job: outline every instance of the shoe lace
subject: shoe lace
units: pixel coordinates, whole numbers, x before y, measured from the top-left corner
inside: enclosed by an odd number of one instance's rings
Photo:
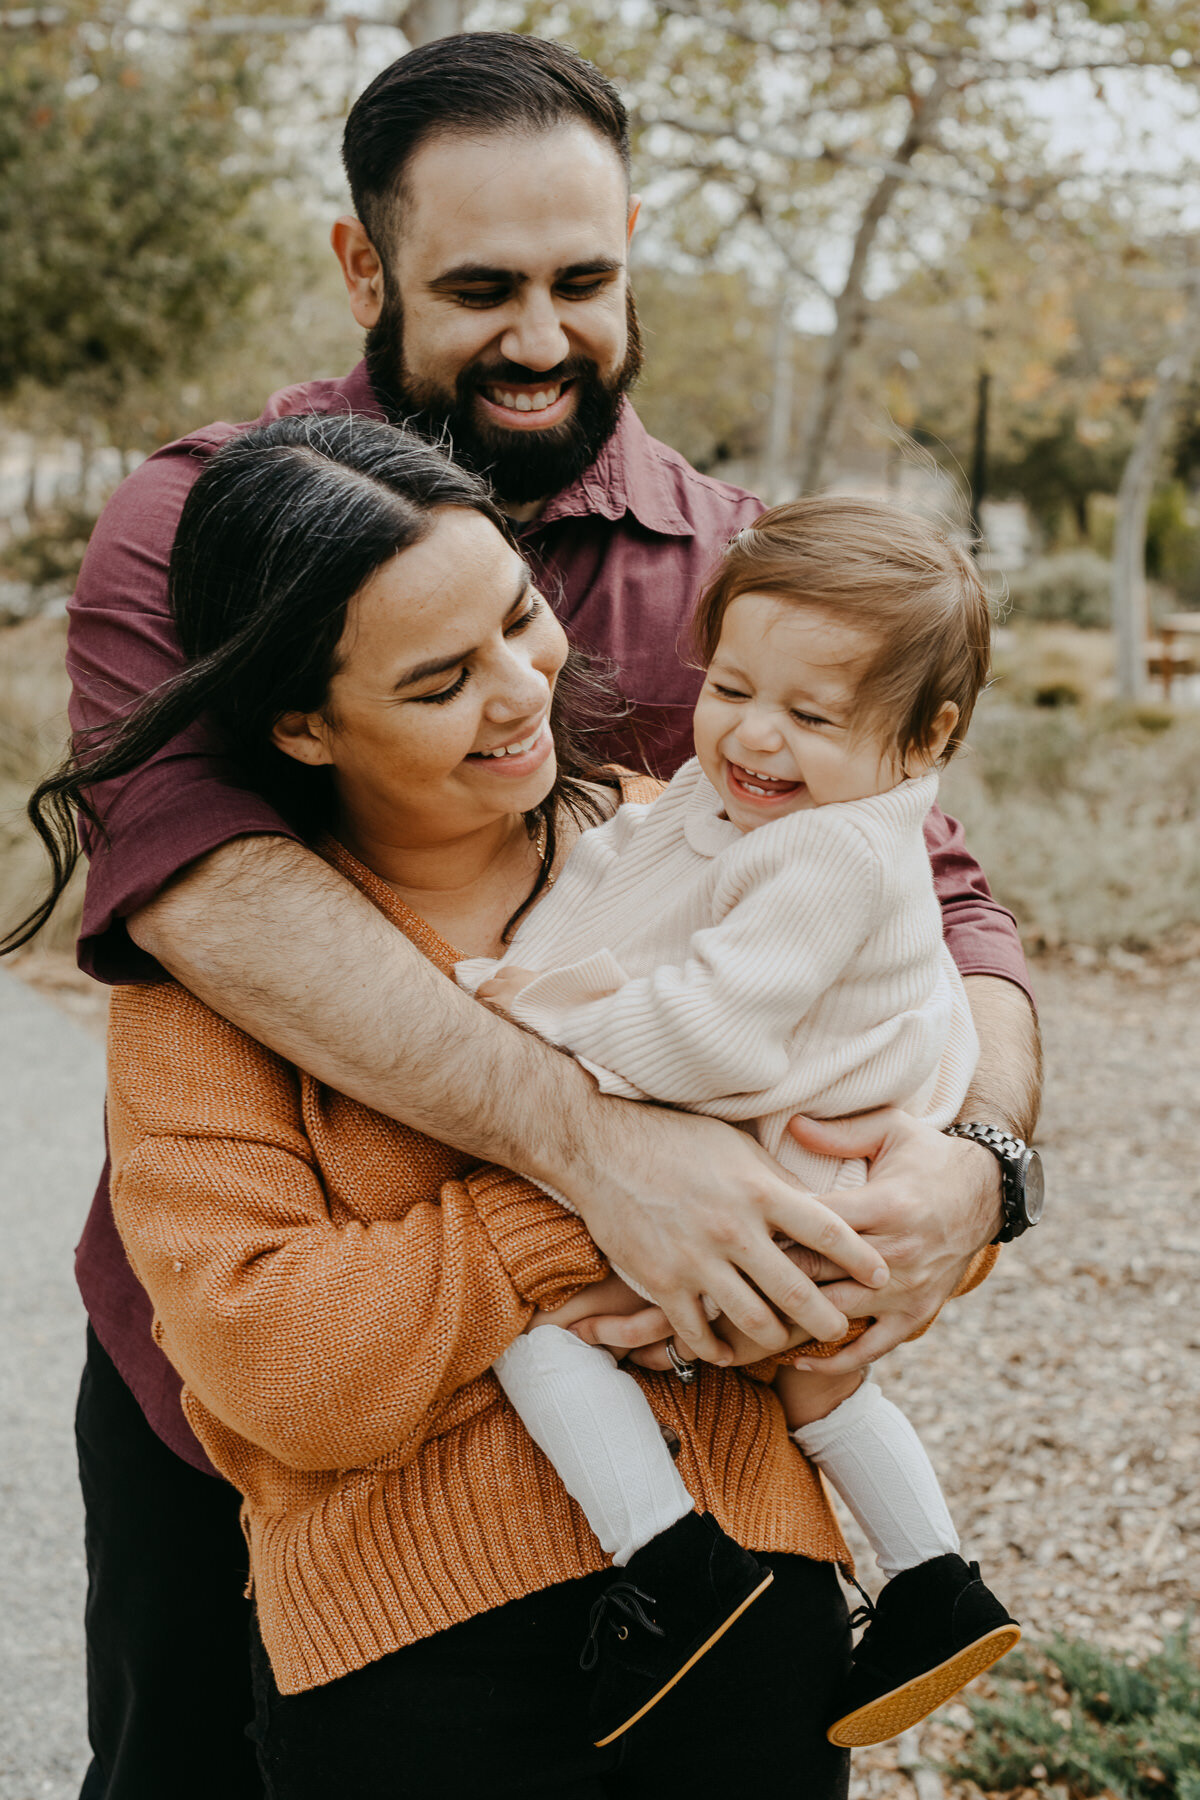
[[[655,1605],[654,1598],[629,1581],[616,1581],[611,1584],[592,1606],[589,1618],[589,1632],[579,1659],[580,1668],[586,1672],[594,1668],[600,1654],[600,1633],[605,1623],[616,1627],[620,1634],[627,1635],[627,1629],[619,1623],[619,1619],[631,1620],[656,1636],[662,1637],[666,1634],[646,1609]]]
[[[862,1604],[849,1615],[849,1625],[852,1630],[869,1625],[875,1616],[875,1606],[867,1593],[853,1576],[846,1577],[860,1595]]]

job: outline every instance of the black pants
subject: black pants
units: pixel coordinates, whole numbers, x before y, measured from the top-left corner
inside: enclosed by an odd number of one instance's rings
[[[789,1556],[770,1557],[776,1581],[739,1624],[642,1723],[605,1752],[590,1748],[585,1715],[587,1688],[577,1662],[591,1604],[606,1575],[572,1581],[493,1610],[301,1696],[279,1696],[245,1598],[246,1552],[233,1488],[184,1464],[157,1438],[91,1330],[76,1421],[90,1579],[86,1617],[90,1737],[94,1755],[80,1800],[263,1800],[264,1785],[245,1729],[252,1716],[270,1800],[398,1800],[407,1795],[453,1800],[554,1794],[560,1800],[660,1800],[722,1778],[738,1793],[772,1792],[784,1800],[844,1800],[849,1758],[823,1740],[831,1690],[850,1653],[846,1611],[832,1567]]]
[[[729,1634],[625,1737],[603,1751],[590,1747],[587,1716],[588,1681],[577,1665],[590,1606],[608,1577],[606,1572],[565,1583],[493,1610],[300,1695],[280,1696],[256,1632],[253,1651],[257,1725],[269,1800],[428,1800],[527,1800],[671,1800],[684,1795],[775,1796],[782,1800],[844,1800],[850,1757],[825,1741],[832,1685],[844,1673],[850,1645],[846,1611],[832,1567],[782,1555],[768,1557],[776,1580]]]
[[[240,1498],[231,1485],[193,1469],[162,1444],[90,1328],[76,1418],[76,1432],[86,1519],[88,1728],[93,1755],[80,1800],[263,1800],[254,1746],[244,1734],[254,1711],[247,1647],[252,1607],[244,1597],[248,1557],[238,1518]]]

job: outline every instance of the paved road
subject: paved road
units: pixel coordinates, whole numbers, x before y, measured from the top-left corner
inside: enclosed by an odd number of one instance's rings
[[[99,1166],[102,1137],[103,1051],[81,1028],[15,979],[0,972],[0,1527],[0,1800],[68,1800],[77,1794],[87,1759],[84,1722],[82,1624],[83,1585],[82,1520],[75,1472],[72,1419],[83,1349],[83,1316],[72,1278],[72,1252]]]

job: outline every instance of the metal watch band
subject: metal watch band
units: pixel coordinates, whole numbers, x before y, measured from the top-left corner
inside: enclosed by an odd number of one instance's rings
[[[1024,1140],[994,1125],[975,1121],[953,1124],[945,1129],[945,1134],[974,1141],[992,1152],[1000,1163],[1002,1179],[1002,1226],[992,1243],[1008,1243],[1029,1228],[1029,1224],[1020,1211],[1014,1189],[1014,1183],[1019,1164],[1027,1149]]]

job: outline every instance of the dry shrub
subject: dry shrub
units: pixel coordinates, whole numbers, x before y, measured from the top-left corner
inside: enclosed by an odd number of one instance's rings
[[[986,870],[995,893],[1014,913],[1028,941],[1038,948],[1070,943],[1105,948],[1147,949],[1200,922],[1200,718],[1151,707],[1042,710],[993,701],[978,712],[967,751],[954,762],[943,784],[943,805],[965,821],[971,848]]]
[[[0,630],[0,924],[6,930],[23,917],[43,891],[49,866],[43,849],[24,813],[28,797],[37,780],[59,761],[67,736],[66,709],[69,685],[63,664],[66,635],[65,620],[39,617]],[[47,949],[70,950],[77,932],[82,901],[82,879],[77,877],[42,937]]]

